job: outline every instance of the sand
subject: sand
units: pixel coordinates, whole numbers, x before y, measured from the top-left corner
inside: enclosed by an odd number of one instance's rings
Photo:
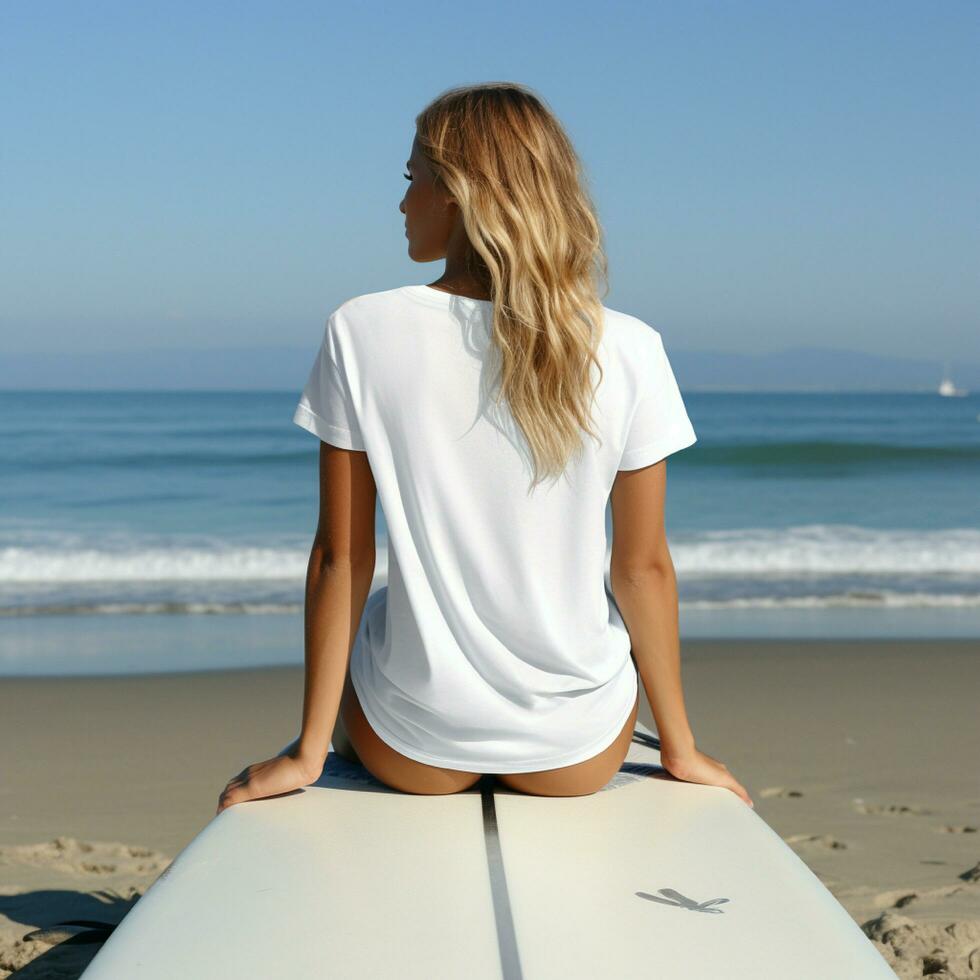
[[[871,938],[900,977],[980,978],[980,713],[980,643],[972,641],[768,641],[684,642],[683,672],[688,708],[699,747],[726,763],[753,796],[757,811],[812,869]],[[271,756],[297,735],[302,701],[301,667],[109,678],[7,678],[0,683],[0,978],[78,977],[106,934],[95,929],[56,926],[68,918],[117,923],[184,845],[211,820],[219,791],[245,764]],[[640,719],[652,726],[648,707],[642,703]]]

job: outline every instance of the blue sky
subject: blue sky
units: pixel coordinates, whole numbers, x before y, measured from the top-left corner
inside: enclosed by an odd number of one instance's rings
[[[611,287],[605,304],[641,316],[678,347],[763,352],[799,344],[837,346],[877,353],[973,360],[980,356],[980,86],[975,55],[980,46],[980,3],[914,3],[492,3],[5,3],[0,8],[2,223],[0,332],[7,352],[37,352],[318,343],[326,314],[351,295],[437,279],[443,264],[416,265],[407,257],[399,204],[416,113],[444,88],[465,83],[512,79],[536,89],[563,121],[583,160],[606,237]]]

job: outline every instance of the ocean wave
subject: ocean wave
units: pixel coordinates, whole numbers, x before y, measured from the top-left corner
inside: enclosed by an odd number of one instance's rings
[[[12,546],[0,549],[0,584],[28,583],[141,582],[183,581],[204,582],[303,578],[310,555],[308,550],[271,547],[176,546],[139,547],[109,550],[75,545],[70,548]]]
[[[760,528],[690,532],[669,535],[672,559],[679,576],[691,580],[733,577],[777,578],[869,574],[879,576],[980,576],[980,529],[962,528],[939,530],[873,529],[841,524],[819,524],[774,529]],[[18,544],[0,547],[0,585],[120,582],[231,582],[305,579],[309,547],[241,546],[219,542],[149,545],[134,541],[116,543],[111,547],[96,547],[77,536],[67,537],[59,545],[47,531],[32,545],[24,535]],[[377,542],[378,570],[387,570],[387,551],[383,541]]]
[[[96,602],[87,603],[70,603],[30,604],[11,607],[0,607],[0,618],[77,615],[212,615],[231,614],[264,615],[303,612],[303,603],[233,601],[195,602],[169,601],[135,602]]]
[[[757,467],[790,466],[808,470],[828,470],[828,463],[872,468],[885,464],[900,464],[917,465],[922,463],[965,464],[980,463],[980,445],[913,445],[872,441],[866,442],[839,440],[789,440],[734,443],[714,443],[704,440],[695,450],[680,457],[685,464],[692,466],[734,466]]]
[[[913,592],[905,593],[882,590],[877,592],[869,591],[857,591],[827,595],[771,596],[741,597],[728,599],[681,601],[679,605],[681,609],[700,610],[735,609],[817,609],[840,608],[918,609],[927,608],[980,608],[980,591],[974,593],[952,594]]]
[[[694,467],[797,468],[808,473],[825,471],[829,474],[840,465],[861,469],[929,463],[951,466],[980,464],[980,445],[960,444],[948,445],[830,439],[794,440],[715,441],[705,438],[693,450],[677,457],[681,465]],[[170,472],[197,471],[203,473],[237,467],[255,468],[266,472],[277,467],[290,467],[308,463],[316,448],[308,445],[260,447],[250,448],[217,438],[208,444],[209,432],[192,433],[202,444],[198,447],[162,447],[152,452],[134,439],[133,445],[85,446],[85,453],[69,450],[59,454],[28,450],[18,461],[32,472],[56,472],[64,475],[80,470],[87,473],[95,470],[144,472],[165,469]],[[229,435],[242,436],[242,432],[235,428]],[[268,431],[256,430],[259,435],[269,436]]]
[[[948,593],[902,592],[886,590],[850,590],[841,593],[824,595],[762,596],[683,600],[679,602],[680,611],[733,610],[768,610],[853,608],[894,609],[980,608],[980,591],[973,593]],[[136,616],[143,615],[274,615],[303,613],[303,603],[274,601],[150,601],[110,602],[97,600],[90,602],[59,602],[26,604],[0,608],[0,618],[42,617],[80,615]]]
[[[315,451],[309,448],[256,451],[232,450],[208,447],[200,450],[189,450],[148,452],[143,449],[130,451],[118,450],[73,455],[69,452],[53,457],[42,455],[24,460],[32,472],[55,472],[61,475],[80,470],[87,472],[94,470],[123,470],[143,473],[161,469],[172,471],[191,470],[206,473],[210,470],[233,467],[252,467],[266,472],[270,467],[308,463]]]
[[[778,529],[754,528],[698,532],[671,537],[670,550],[678,574],[691,578],[766,576],[790,577],[799,576],[855,574],[896,575],[980,575],[980,528],[959,528],[938,530],[876,529],[840,524],[797,525]]]

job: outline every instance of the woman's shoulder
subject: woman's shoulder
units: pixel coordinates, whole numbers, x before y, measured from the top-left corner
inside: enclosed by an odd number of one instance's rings
[[[405,302],[405,286],[358,294],[343,301],[331,311],[331,317],[348,318],[375,313],[380,309],[397,306]]]
[[[662,342],[661,334],[653,325],[638,316],[604,306],[604,339],[608,345],[627,355],[638,356],[646,356],[646,353],[657,348]]]
[[[327,318],[325,332],[334,344],[348,344],[379,335],[387,326],[394,327],[404,323],[407,306],[411,301],[405,296],[405,287],[389,289],[358,294],[344,300],[332,309]]]

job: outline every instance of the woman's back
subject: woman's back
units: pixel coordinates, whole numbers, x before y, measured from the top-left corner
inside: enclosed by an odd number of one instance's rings
[[[595,755],[616,737],[636,702],[637,678],[626,628],[604,583],[606,557],[605,508],[617,471],[649,465],[697,441],[657,332],[637,318],[604,307],[604,331],[597,355],[603,371],[592,413],[601,444],[587,435],[559,478],[531,488],[529,449],[504,400],[495,402],[496,350],[490,341],[492,303],[413,285],[355,297],[334,310],[293,420],[334,446],[366,451],[388,528],[388,585],[369,597],[351,655],[351,678],[366,716],[379,736],[404,755],[427,764],[476,772],[524,772],[567,766]]]

